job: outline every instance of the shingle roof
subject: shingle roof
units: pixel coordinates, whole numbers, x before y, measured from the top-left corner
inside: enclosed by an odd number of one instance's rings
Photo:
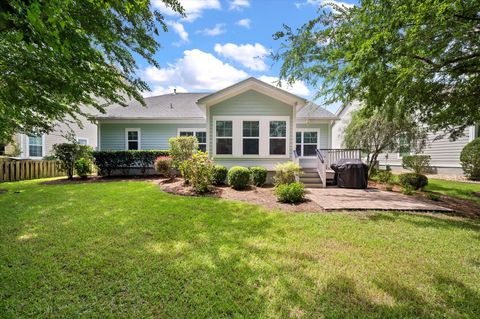
[[[297,118],[336,118],[337,116],[326,109],[312,102],[307,102],[309,103],[297,112]]]
[[[105,114],[98,115],[97,118],[136,118],[141,119],[170,118],[174,119],[183,118],[205,118],[205,114],[196,103],[197,100],[209,94],[210,93],[177,93],[144,98],[146,105],[144,108],[137,100],[132,101],[126,108],[119,105],[108,107]]]

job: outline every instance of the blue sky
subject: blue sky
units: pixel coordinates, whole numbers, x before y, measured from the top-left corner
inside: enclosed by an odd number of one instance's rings
[[[282,23],[296,28],[316,16],[319,6],[333,1],[317,0],[179,0],[186,10],[187,18],[181,18],[163,5],[163,1],[154,1],[153,6],[162,12],[169,27],[169,32],[160,34],[158,40],[162,46],[155,56],[161,67],[160,69],[150,66],[143,60],[138,61],[141,76],[150,86],[152,90],[146,96],[170,93],[175,88],[180,92],[201,92],[217,90],[252,76],[268,82],[276,81],[281,64],[274,64],[269,58],[269,52],[278,50],[279,42],[273,40],[272,35],[282,29]],[[315,89],[300,82],[290,87],[282,87],[292,92],[307,98],[312,96]],[[337,106],[329,106],[330,110],[335,111]],[[348,2],[342,2],[349,6]]]

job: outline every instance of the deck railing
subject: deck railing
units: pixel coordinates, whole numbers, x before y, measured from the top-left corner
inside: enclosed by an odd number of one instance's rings
[[[325,159],[322,153],[319,149],[316,149],[317,163],[316,167],[317,171],[318,174],[322,182],[322,186],[325,187],[326,187],[326,166]]]
[[[361,160],[361,150],[359,149],[319,149],[318,151],[321,153],[324,159],[324,163],[327,169],[330,169],[330,165],[336,162],[341,159],[357,159]]]

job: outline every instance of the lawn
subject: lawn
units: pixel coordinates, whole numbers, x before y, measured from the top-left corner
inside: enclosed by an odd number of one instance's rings
[[[289,213],[273,211],[244,203],[208,198],[181,197],[164,193],[154,183],[138,181],[46,186],[34,181],[0,184],[9,191],[0,196],[0,316],[7,318],[55,317],[59,318],[88,317],[142,318],[149,317],[174,318],[358,318],[362,317],[385,318],[480,318],[480,221],[437,216],[394,213]]]
[[[480,205],[480,197],[473,195],[473,192],[480,192],[480,184],[476,183],[469,183],[452,181],[432,179],[429,179],[429,183],[425,190],[441,193],[447,195],[461,198],[470,200],[476,202]]]

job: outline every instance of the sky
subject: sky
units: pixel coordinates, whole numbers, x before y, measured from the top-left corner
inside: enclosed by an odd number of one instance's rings
[[[149,65],[143,60],[138,60],[140,77],[149,84],[152,92],[145,92],[144,96],[154,96],[173,92],[174,87],[178,92],[207,92],[221,89],[252,76],[271,84],[277,80],[281,64],[273,62],[269,57],[270,53],[278,50],[281,41],[274,41],[272,35],[276,32],[282,30],[282,25],[287,24],[295,29],[316,16],[319,6],[334,2],[350,7],[353,0],[345,2],[324,0],[180,0],[188,16],[182,17],[170,10],[159,0],[153,0],[153,7],[163,14],[169,30],[165,33],[161,32],[157,39],[161,46],[155,56],[160,68]],[[282,84],[282,88],[306,98],[312,98],[316,89],[298,81],[291,88]],[[339,105],[330,105],[328,109],[335,112]]]

